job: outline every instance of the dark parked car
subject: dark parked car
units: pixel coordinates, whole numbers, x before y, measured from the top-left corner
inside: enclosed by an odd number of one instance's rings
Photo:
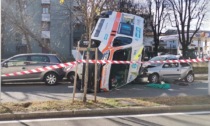
[[[35,53],[30,53],[28,54],[22,54],[16,55],[3,61],[1,65],[2,73],[3,74],[7,74],[17,72],[27,71],[32,69],[39,68],[43,68],[48,66],[55,65],[61,63],[61,60],[54,54]],[[63,68],[58,68],[60,69],[48,70],[43,72],[39,72],[30,74],[27,74],[15,76],[2,77],[2,82],[23,82],[28,81],[26,82],[35,81],[42,81],[46,83],[48,85],[55,85],[59,81],[65,76],[65,71],[64,73]]]

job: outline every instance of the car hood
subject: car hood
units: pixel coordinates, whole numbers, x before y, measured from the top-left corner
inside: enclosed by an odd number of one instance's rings
[[[147,62],[143,64],[143,67],[146,68],[150,68],[159,66],[163,63],[151,63]]]

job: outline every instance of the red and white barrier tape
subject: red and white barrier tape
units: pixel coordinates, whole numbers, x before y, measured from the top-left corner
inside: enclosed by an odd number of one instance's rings
[[[15,76],[28,74],[41,72],[49,70],[52,70],[60,68],[67,67],[73,65],[74,66],[78,63],[75,61],[73,62],[63,63],[56,65],[49,66],[40,68],[37,68],[25,71],[17,72],[6,74],[1,75],[2,77]]]
[[[89,60],[89,63],[93,63],[104,64],[109,64],[107,63],[112,64],[132,64],[137,63],[135,64],[148,63],[178,63],[180,62],[185,63],[189,62],[187,63],[192,63],[205,62],[210,60],[210,58],[207,59],[205,58],[201,59],[187,59],[177,60],[173,60],[157,61],[148,61],[144,62],[138,61],[118,61],[102,60],[96,60],[98,61],[94,60]],[[81,63],[86,63],[86,60],[79,60],[76,62]]]
[[[157,61],[148,61],[144,62],[138,61],[118,61],[102,60],[89,60],[89,63],[108,64],[132,64],[136,63],[134,64],[149,63],[180,63],[178,62],[187,63],[192,63],[205,62],[210,60],[210,58],[203,58],[201,59],[190,59],[174,60]],[[3,74],[2,77],[15,76],[28,74],[42,72],[44,71],[56,69],[66,67],[73,65],[74,66],[70,68],[72,69],[75,65],[76,66],[77,63],[86,63],[86,60],[79,60],[77,61],[72,62],[57,64],[59,65],[54,65],[45,67],[32,69],[27,71],[17,72],[7,74]]]

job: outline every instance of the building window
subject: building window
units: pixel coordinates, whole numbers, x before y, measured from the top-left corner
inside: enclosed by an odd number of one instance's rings
[[[49,8],[47,7],[43,7],[43,14],[49,14]]]
[[[42,22],[42,31],[49,31],[50,29],[50,23],[48,22]]]

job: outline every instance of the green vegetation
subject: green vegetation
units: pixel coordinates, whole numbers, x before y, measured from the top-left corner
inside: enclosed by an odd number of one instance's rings
[[[194,73],[197,74],[208,74],[208,67],[193,67]]]
[[[192,63],[193,69],[195,74],[207,74],[208,72],[208,63],[206,62],[202,62],[198,63]]]

